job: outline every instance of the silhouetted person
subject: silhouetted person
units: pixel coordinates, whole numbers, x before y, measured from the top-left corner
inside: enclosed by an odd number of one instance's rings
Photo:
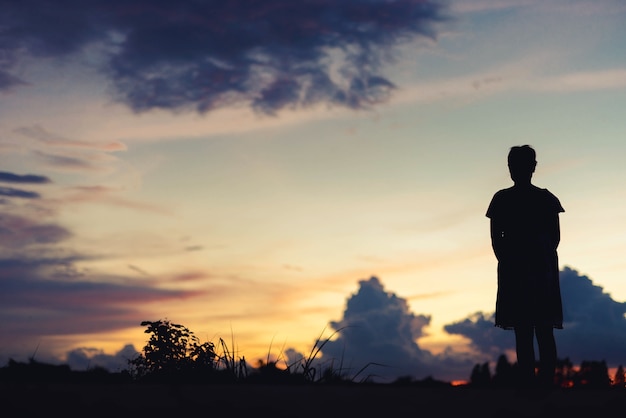
[[[498,283],[495,318],[495,326],[515,331],[517,361],[520,387],[530,389],[537,383],[544,387],[552,387],[557,359],[556,345],[552,329],[562,329],[563,320],[557,250],[560,240],[559,212],[565,212],[557,197],[547,190],[537,187],[530,182],[536,166],[536,154],[532,146],[512,146],[508,155],[508,167],[514,186],[495,192],[486,214],[490,219],[491,240],[494,253],[498,261],[497,278]],[[536,336],[539,352],[539,374],[535,378],[535,363],[534,340]]]

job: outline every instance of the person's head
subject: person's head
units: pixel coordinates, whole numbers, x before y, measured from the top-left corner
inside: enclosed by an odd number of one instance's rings
[[[511,147],[508,156],[508,165],[511,178],[515,183],[529,183],[536,166],[536,152],[530,145],[523,145]]]

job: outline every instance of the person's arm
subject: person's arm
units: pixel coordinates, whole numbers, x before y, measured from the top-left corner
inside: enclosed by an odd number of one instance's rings
[[[504,231],[500,224],[492,217],[490,220],[490,230],[492,247],[495,255],[498,260],[500,260],[502,256],[503,252],[504,238]]]
[[[556,251],[559,245],[560,241],[560,224],[559,213],[564,211],[563,207],[562,207],[560,202],[556,196],[550,194],[552,200],[549,204],[548,213],[551,213],[547,219],[547,230],[546,230],[549,241],[550,246],[550,250]]]
[[[560,224],[559,217],[558,213],[555,213],[552,220],[550,224],[550,240],[552,248],[555,252],[560,242]]]

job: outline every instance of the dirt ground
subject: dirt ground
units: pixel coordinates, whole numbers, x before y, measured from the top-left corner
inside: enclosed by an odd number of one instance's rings
[[[498,389],[482,389],[466,387],[442,387],[432,388],[384,385],[321,386],[283,385],[204,385],[184,386],[119,384],[115,385],[90,384],[86,385],[68,384],[3,384],[0,388],[0,405],[12,417],[35,417],[52,414],[67,417],[155,417],[206,416],[250,417],[260,416],[301,418],[344,417],[386,417],[402,415],[425,417],[550,417],[555,418],[578,417],[623,416],[626,409],[626,390],[610,389],[603,390],[577,389],[558,390],[542,397],[523,396],[512,390]]]

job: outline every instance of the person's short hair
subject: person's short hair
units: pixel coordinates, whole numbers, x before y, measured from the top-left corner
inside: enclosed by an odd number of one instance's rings
[[[510,150],[508,156],[508,166],[525,166],[534,167],[536,164],[536,153],[534,149],[529,145],[523,145],[519,146],[513,146]]]

